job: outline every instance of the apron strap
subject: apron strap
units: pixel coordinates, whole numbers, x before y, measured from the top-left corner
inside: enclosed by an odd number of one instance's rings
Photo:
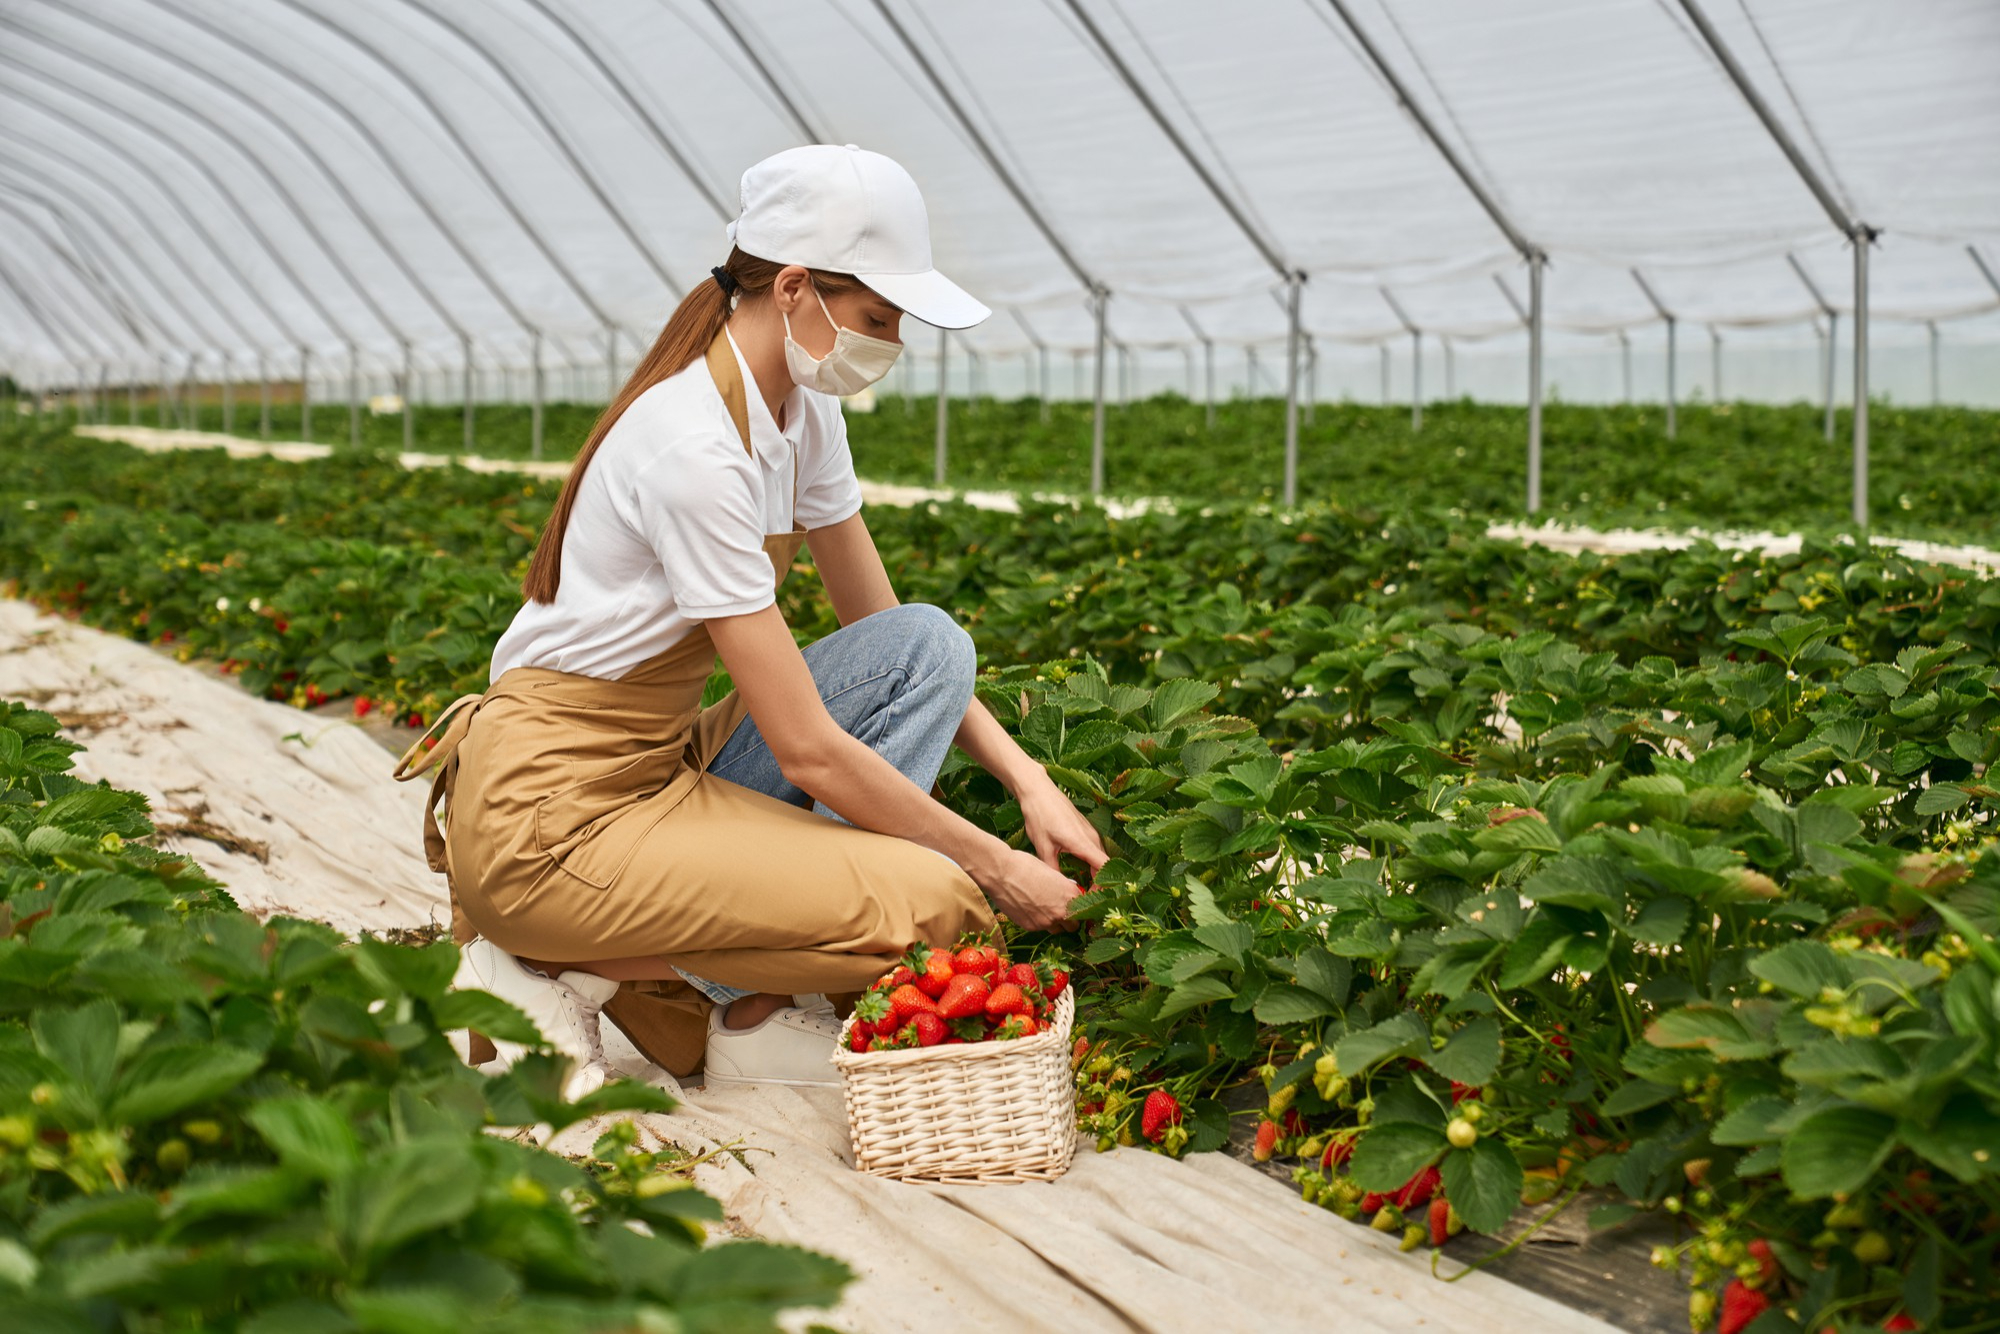
[[[484,694],[468,694],[460,697],[442,711],[420,737],[408,747],[397,763],[392,777],[400,782],[417,777],[434,765],[441,764],[450,757],[468,729],[473,710],[465,706],[475,705],[484,698]],[[440,743],[426,753],[422,744],[442,727],[447,728]]]
[[[749,428],[746,389],[725,329],[719,332],[708,348],[705,357],[706,365],[736,427],[747,454],[754,455]],[[797,448],[793,450],[792,524],[794,533],[803,532],[798,526],[796,517],[799,483],[799,463]]]

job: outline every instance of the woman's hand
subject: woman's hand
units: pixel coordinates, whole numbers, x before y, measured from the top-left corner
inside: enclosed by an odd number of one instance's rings
[[[976,878],[997,909],[1018,926],[1033,930],[1046,930],[1066,924],[1068,906],[1084,889],[1027,851],[1006,848],[994,864]]]
[[[1093,876],[1109,859],[1098,832],[1076,808],[1058,786],[1043,773],[1037,772],[1034,777],[1023,782],[1015,794],[1023,815],[1025,829],[1042,862],[1051,868],[1059,869],[1058,855],[1066,852],[1085,863]]]

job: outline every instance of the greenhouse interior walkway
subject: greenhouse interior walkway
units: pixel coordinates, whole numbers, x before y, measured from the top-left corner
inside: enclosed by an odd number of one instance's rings
[[[1488,525],[1487,536],[1573,552],[1590,551],[1613,553],[1686,548],[1705,538],[1725,549],[1752,551],[1762,555],[1786,555],[1800,550],[1800,534],[1758,531],[1595,529],[1550,523],[1541,524],[1499,523]],[[294,462],[330,457],[335,451],[331,445],[294,441],[261,442],[221,433],[121,425],[79,425],[74,431],[78,436],[125,443],[150,452],[197,448],[224,448],[234,457],[271,457]],[[1010,491],[956,490],[864,481],[860,483],[865,504],[894,506],[957,499],[979,508],[1012,512],[1019,509],[1018,495]],[[1960,567],[1987,575],[2000,574],[2000,551],[1902,538],[1874,537],[1872,542],[1915,560]],[[447,466],[454,462],[476,471],[565,479],[573,462],[567,459],[538,461],[405,452],[397,460],[407,468]],[[1124,500],[1106,498],[1103,508],[1115,518],[1155,508],[1173,508],[1176,502],[1163,498]],[[1039,499],[1065,499],[1057,496],[1036,494]]]
[[[1083,1149],[1068,1176],[1051,1185],[944,1187],[890,1182],[851,1171],[838,1092],[693,1090],[675,1113],[641,1117],[645,1133],[695,1152],[733,1146],[696,1170],[696,1183],[722,1201],[730,1231],[811,1246],[841,1256],[861,1275],[829,1323],[857,1334],[936,1328],[940,1322],[1006,1311],[1010,1330],[1212,1330],[1225,1310],[1233,1327],[1290,1330],[1338,1326],[1351,1332],[1539,1330],[1546,1334],[1595,1334],[1613,1327],[1483,1272],[1448,1285],[1433,1278],[1426,1255],[1398,1253],[1396,1240],[1302,1203],[1288,1187],[1221,1153],[1180,1160],[1123,1148],[1102,1155]],[[434,929],[445,915],[443,878],[429,871],[418,848],[424,793],[389,780],[390,754],[361,727],[256,698],[201,666],[9,600],[0,600],[0,694],[47,709],[90,748],[78,757],[80,776],[144,793],[161,819],[163,847],[189,856],[225,883],[247,912],[316,918],[347,932]],[[665,1077],[606,1027],[607,1046],[632,1075]],[[600,1120],[569,1128],[552,1147],[581,1154],[604,1127]]]

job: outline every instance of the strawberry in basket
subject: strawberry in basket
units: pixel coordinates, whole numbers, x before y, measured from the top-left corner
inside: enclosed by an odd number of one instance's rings
[[[955,952],[916,943],[898,966],[876,981],[857,1003],[847,1042],[851,1051],[884,1051],[1033,1037],[1050,1025],[1056,1002],[1069,985],[1069,974],[1058,962],[1012,963],[992,945],[962,942]]]

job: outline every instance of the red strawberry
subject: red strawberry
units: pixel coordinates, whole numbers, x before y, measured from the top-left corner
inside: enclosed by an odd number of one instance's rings
[[[1090,1040],[1084,1036],[1078,1036],[1073,1044],[1072,1055],[1071,1059],[1073,1068],[1080,1067],[1089,1054],[1090,1048]]]
[[[1748,1287],[1739,1279],[1732,1279],[1722,1292],[1718,1334],[1738,1334],[1768,1309],[1771,1300],[1762,1292]]]
[[[1467,1085],[1454,1080],[1451,1084],[1451,1099],[1454,1106],[1467,1100],[1480,1100],[1483,1092],[1479,1086]]]
[[[1024,991],[1041,991],[1043,980],[1035,975],[1035,965],[1028,963],[1018,963],[1007,970],[1004,980],[1012,983]]]
[[[915,1032],[917,1046],[928,1047],[937,1045],[944,1041],[948,1033],[945,1021],[935,1013],[919,1012],[911,1019],[911,1026]]]
[[[1045,965],[1046,972],[1041,985],[1042,994],[1052,1001],[1059,997],[1069,986],[1070,974],[1061,967],[1050,967]]]
[[[939,1012],[944,1018],[951,1019],[974,1017],[984,1014],[990,989],[984,976],[974,973],[955,975],[938,998]]]
[[[289,627],[288,622],[282,619],[278,619],[274,621],[274,626],[276,633],[283,635],[287,632]]]
[[[874,1038],[872,1026],[866,1023],[856,1022],[851,1026],[849,1042],[850,1049],[855,1052],[863,1052],[868,1050]]]
[[[373,702],[368,696],[358,696],[354,703],[354,712],[357,717],[365,716],[375,707]]]
[[[1329,1172],[1338,1167],[1345,1165],[1351,1157],[1354,1150],[1355,1136],[1350,1135],[1336,1137],[1329,1141],[1321,1160],[1321,1169]]]
[[[1284,1115],[1283,1121],[1285,1133],[1289,1136],[1296,1137],[1301,1137],[1309,1133],[1309,1125],[1296,1108],[1287,1108]]]
[[[1898,1312],[1886,1320],[1882,1326],[1883,1334],[1912,1334],[1922,1328],[1915,1319],[1906,1312]]]
[[[1435,1196],[1430,1203],[1427,1218],[1430,1241],[1433,1247],[1442,1246],[1449,1237],[1450,1206],[1443,1196]]]
[[[1257,1128],[1253,1157],[1256,1162],[1268,1162],[1274,1155],[1279,1129],[1277,1122],[1265,1120]]]
[[[976,974],[985,978],[990,984],[996,980],[1001,970],[1000,953],[990,945],[971,945],[960,949],[953,957],[953,967],[957,974]]]
[[[1399,1208],[1407,1212],[1428,1202],[1441,1184],[1441,1173],[1437,1167],[1426,1167],[1415,1174],[1393,1195],[1393,1199]]]
[[[1017,1015],[1025,1017],[1030,1016],[1031,1010],[1025,994],[1020,986],[1010,981],[993,987],[985,1003],[985,1012],[992,1016]]]
[[[1371,1215],[1377,1212],[1392,1199],[1391,1194],[1383,1192],[1368,1192],[1363,1196],[1360,1206],[1360,1212]]]
[[[887,976],[888,985],[891,989],[915,982],[917,974],[907,966],[899,964]]]
[[[1167,1127],[1182,1122],[1182,1108],[1177,1098],[1165,1089],[1156,1089],[1148,1094],[1141,1112],[1141,1131],[1144,1138],[1150,1142],[1157,1143],[1163,1138]]]
[[[1749,1242],[1747,1248],[1749,1255],[1760,1264],[1760,1281],[1768,1284],[1779,1275],[1779,1266],[1773,1254],[1770,1243],[1766,1239],[1758,1238]]]
[[[1033,1036],[1039,1031],[1033,1018],[1024,1014],[1013,1014],[1005,1017],[994,1031],[993,1040],[1000,1041],[1011,1040]]]
[[[936,951],[922,944],[913,947],[905,959],[905,966],[912,970],[914,983],[925,995],[935,998],[941,995],[953,976],[953,970],[950,953],[943,951]]]
[[[917,1013],[924,1012],[936,1014],[937,1010],[936,1002],[913,985],[906,984],[897,987],[890,993],[889,1000],[896,1019],[906,1022]]]
[[[895,1018],[888,991],[870,990],[855,1001],[854,1012],[857,1027],[865,1027],[872,1033],[882,1031],[882,1024],[893,1021]]]

